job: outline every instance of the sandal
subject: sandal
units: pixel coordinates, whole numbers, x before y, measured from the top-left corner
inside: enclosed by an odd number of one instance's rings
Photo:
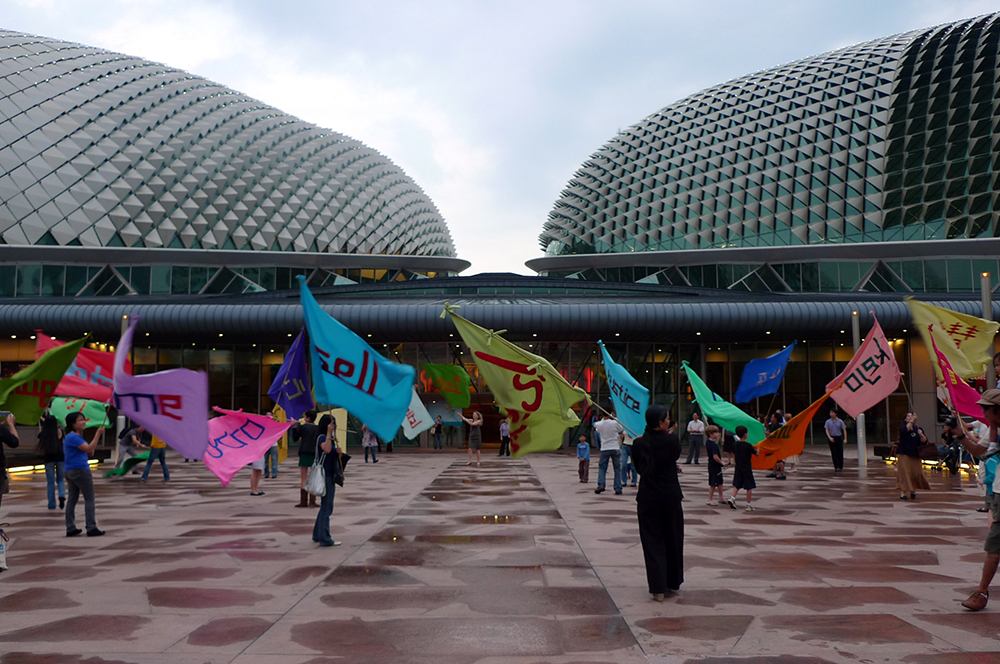
[[[900,497],[901,500],[908,500],[908,496],[904,494],[901,494]]]
[[[960,604],[971,611],[978,611],[984,609],[988,603],[989,595],[988,591],[984,592],[980,591],[976,591],[971,596]]]

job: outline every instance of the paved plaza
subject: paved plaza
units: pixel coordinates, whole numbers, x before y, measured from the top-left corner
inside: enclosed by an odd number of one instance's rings
[[[246,470],[226,489],[201,466],[171,457],[170,483],[154,468],[145,486],[135,477],[98,481],[98,519],[104,538],[65,538],[62,512],[46,510],[44,474],[17,476],[3,502],[2,520],[10,523],[9,571],[0,574],[0,664],[205,663],[293,663],[374,662],[378,664],[755,662],[817,664],[841,662],[1000,663],[1000,602],[975,615],[959,607],[978,582],[986,524],[973,483],[928,472],[932,488],[914,502],[898,500],[891,466],[875,460],[862,478],[851,459],[844,473],[833,473],[825,448],[816,447],[784,483],[757,475],[756,512],[706,506],[706,467],[685,465],[686,580],[678,596],[656,604],[647,593],[632,489],[595,495],[596,467],[586,486],[577,480],[575,457],[567,453],[538,454],[516,461],[486,453],[482,469],[466,467],[464,453],[402,450],[367,465],[356,455],[336,499],[331,531],[343,546],[320,549],[309,540],[316,510],[296,508],[298,470],[287,463],[277,479],[263,480],[264,497],[250,497]]]

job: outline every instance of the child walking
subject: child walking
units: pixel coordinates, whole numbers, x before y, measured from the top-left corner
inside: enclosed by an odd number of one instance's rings
[[[708,506],[716,506],[725,501],[723,485],[723,467],[729,463],[722,463],[718,442],[720,438],[720,429],[714,425],[710,425],[704,430],[707,437],[706,448],[706,453],[708,457],[708,473],[709,485]],[[716,491],[718,492],[718,503],[714,498]]]
[[[590,447],[585,434],[580,434],[577,449],[579,479],[581,483],[587,483],[589,479],[590,451]]]
[[[740,489],[746,490],[747,500],[745,510],[750,511],[754,510],[751,504],[752,496],[752,490],[756,487],[752,471],[752,456],[757,455],[757,449],[745,440],[748,432],[747,428],[741,425],[735,428],[734,461],[734,471],[732,483],[733,491],[727,502],[732,509],[737,509],[736,502],[736,497]]]

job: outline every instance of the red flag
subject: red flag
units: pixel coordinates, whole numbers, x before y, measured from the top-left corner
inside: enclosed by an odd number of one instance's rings
[[[973,388],[966,383],[955,373],[948,359],[937,347],[933,333],[930,337],[950,400],[952,408],[962,414],[974,417],[985,423],[983,409],[977,402],[980,398],[980,394]],[[929,329],[934,327],[929,325]]]
[[[54,395],[79,397],[108,403],[112,396],[113,387],[114,353],[86,349],[82,348],[56,388]],[[64,344],[37,330],[36,357],[41,357],[46,351]],[[131,373],[132,367],[130,362],[125,362],[126,372]]]

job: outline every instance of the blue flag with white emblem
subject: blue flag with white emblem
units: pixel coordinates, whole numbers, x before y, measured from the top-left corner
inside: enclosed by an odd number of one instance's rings
[[[752,360],[745,366],[740,383],[734,398],[735,403],[745,403],[757,397],[776,393],[779,388],[792,351],[797,343],[793,343],[781,351],[771,356]]]
[[[306,355],[307,350],[305,344],[306,331],[304,327],[294,341],[285,357],[282,365],[269,389],[268,394],[285,412],[291,420],[297,420],[307,411],[315,407],[311,392]]]
[[[371,348],[366,342],[321,309],[306,285],[305,278],[300,276],[301,298],[309,341],[313,383],[317,401],[323,404],[341,406],[359,419],[383,440],[393,440],[410,406],[416,372],[413,367],[390,361]]]
[[[645,428],[645,412],[649,406],[650,401],[649,390],[641,385],[622,367],[613,361],[607,351],[602,341],[599,341],[602,353],[606,376],[612,401],[615,407],[617,418],[626,430],[626,434],[634,438],[642,435]]]

